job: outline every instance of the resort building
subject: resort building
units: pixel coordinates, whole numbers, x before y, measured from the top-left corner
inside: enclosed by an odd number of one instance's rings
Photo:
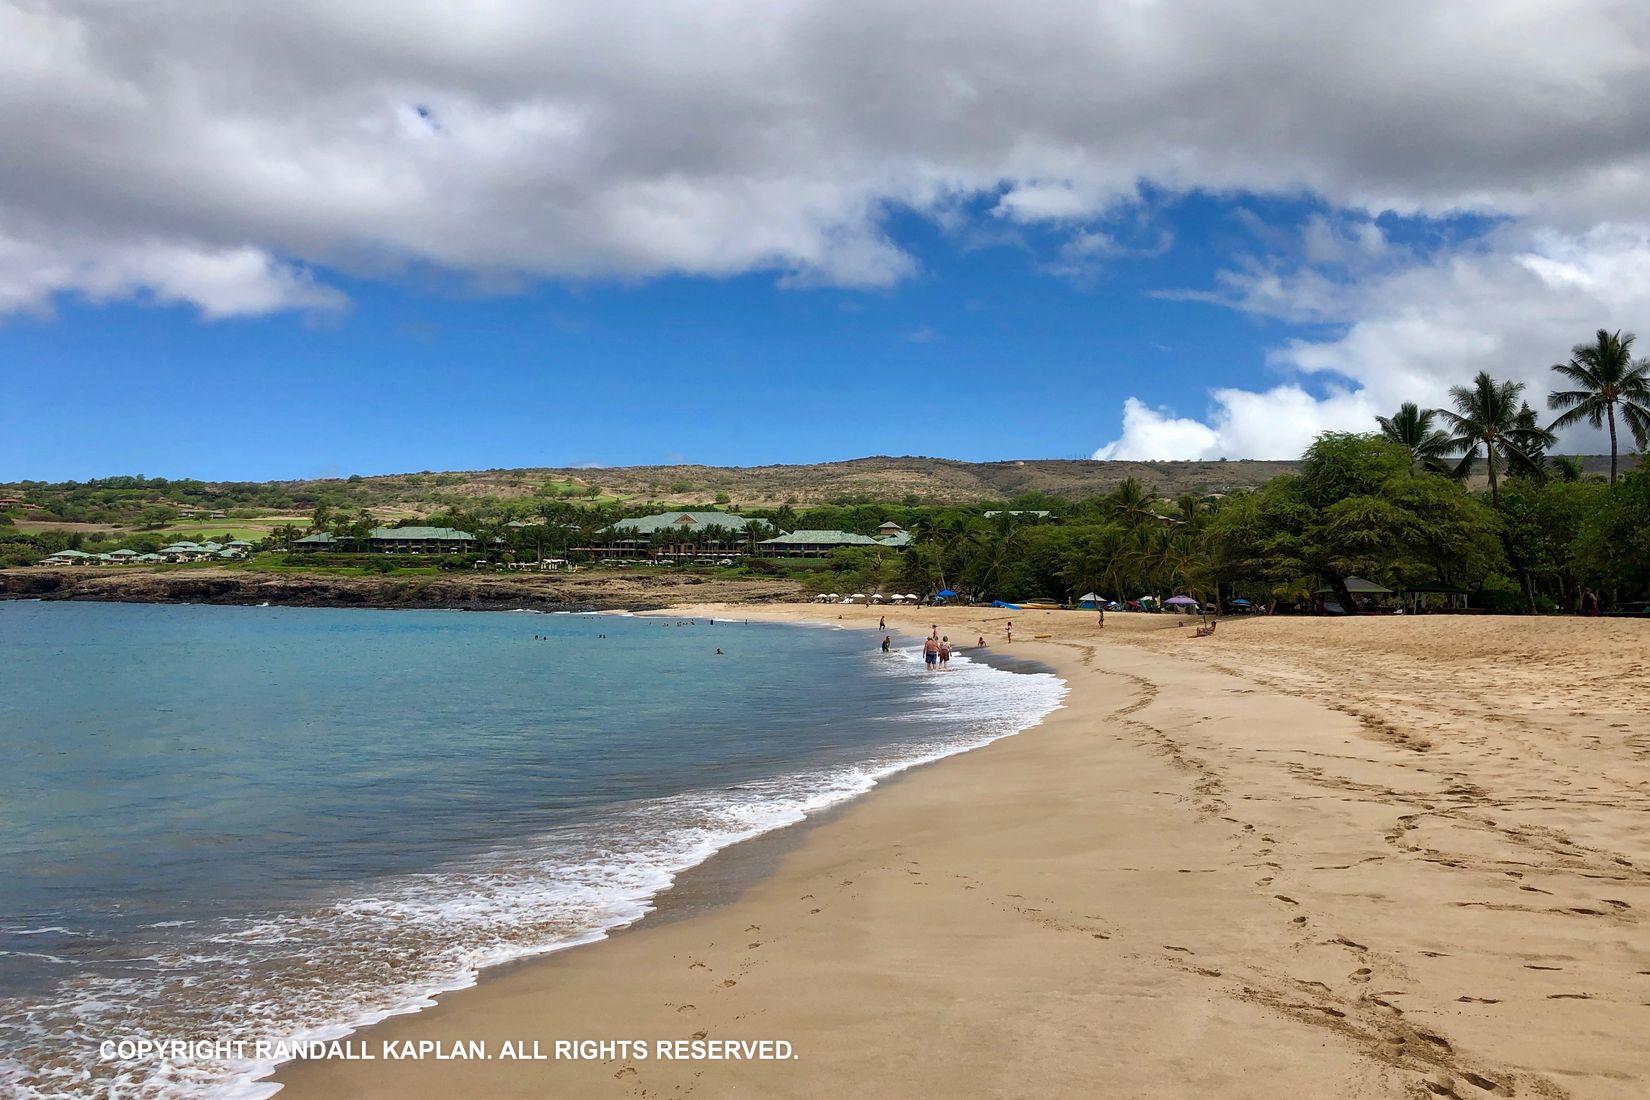
[[[662,561],[711,560],[742,555],[748,552],[748,540],[742,538],[754,521],[734,514],[709,511],[677,511],[619,520],[590,546],[574,548],[574,552],[604,560],[649,560]]]
[[[890,519],[880,525],[878,531],[878,541],[884,545],[900,548],[908,547],[912,541],[912,535]]]
[[[411,526],[399,528],[373,528],[364,541],[327,532],[318,532],[293,541],[293,550],[330,550],[344,552],[370,551],[387,553],[442,554],[470,552],[478,547],[479,541],[474,534],[450,528],[422,526]]]
[[[181,541],[162,548],[158,553],[168,561],[177,562],[204,561],[218,554],[225,549],[224,545],[211,541],[204,543],[197,543],[190,541]]]
[[[763,556],[786,557],[827,557],[832,551],[846,547],[885,547],[902,549],[910,545],[911,537],[907,532],[890,523],[885,523],[879,530],[882,534],[875,537],[837,530],[800,530],[761,541],[757,548]]]
[[[66,549],[52,554],[41,560],[39,564],[44,565],[84,565],[95,564],[97,559],[96,555],[73,549]]]

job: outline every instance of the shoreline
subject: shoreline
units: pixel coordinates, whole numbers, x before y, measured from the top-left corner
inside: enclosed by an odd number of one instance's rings
[[[1187,640],[1169,616],[1110,617],[1103,638],[1085,615],[957,609],[887,612],[897,628],[1017,625],[1015,651],[1047,661],[1069,685],[1066,703],[1034,730],[918,768],[798,829],[776,829],[771,863],[724,901],[632,926],[607,940],[485,972],[476,986],[357,1034],[367,1040],[781,1038],[796,1044],[797,1061],[740,1063],[632,1061],[288,1063],[274,1077],[283,1097],[653,1095],[668,1091],[826,1097],[875,1083],[880,1094],[1272,1095],[1640,1096],[1650,1079],[1650,1054],[1636,1041],[1650,1007],[1650,857],[1640,809],[1650,784],[1622,778],[1621,754],[1650,753],[1641,740],[1593,736],[1650,710],[1643,690],[1585,714],[1578,705],[1600,677],[1619,684],[1650,637],[1634,622],[1231,621],[1213,646]],[[816,606],[727,610],[740,617],[820,621]],[[1409,706],[1398,694],[1424,681],[1447,691],[1448,707]],[[1593,665],[1617,662],[1589,679],[1561,672],[1571,653]],[[872,624],[882,608],[844,608],[835,625]],[[1586,795],[1612,784],[1641,798]],[[1496,691],[1520,693],[1515,718]],[[1368,682],[1340,684],[1350,662]]]
[[[152,571],[133,567],[0,568],[0,601],[37,599],[47,601],[317,607],[385,609],[600,611],[664,611],[675,604],[721,602],[757,605],[796,598],[797,584],[783,579],[732,579],[688,573],[593,571],[551,574],[452,573],[429,576],[349,576],[300,572],[266,573],[216,567]]]

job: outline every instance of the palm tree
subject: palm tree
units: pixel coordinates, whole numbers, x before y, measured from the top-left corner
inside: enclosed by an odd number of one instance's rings
[[[1551,458],[1551,465],[1560,482],[1574,483],[1581,481],[1584,473],[1583,464],[1578,456],[1559,455]]]
[[[1538,468],[1540,451],[1551,436],[1535,425],[1532,418],[1520,416],[1528,407],[1519,400],[1525,384],[1509,381],[1497,382],[1486,372],[1479,372],[1471,387],[1453,386],[1450,392],[1454,410],[1436,410],[1453,434],[1448,441],[1448,450],[1463,452],[1453,474],[1463,478],[1470,474],[1481,452],[1486,461],[1492,504],[1498,504],[1499,473],[1504,464],[1526,470]]]
[[[1610,443],[1610,484],[1615,485],[1617,473],[1617,442],[1616,413],[1618,404],[1640,450],[1650,444],[1650,361],[1631,362],[1634,334],[1599,330],[1593,343],[1575,345],[1569,363],[1554,364],[1551,369],[1577,385],[1575,389],[1551,391],[1548,398],[1549,409],[1568,409],[1550,425],[1553,430],[1586,420],[1594,429],[1608,423]]]
[[[1156,518],[1151,506],[1151,499],[1136,478],[1128,477],[1121,482],[1118,487],[1104,498],[1103,506],[1106,514],[1130,526],[1135,526],[1150,518]]]
[[[1445,457],[1451,449],[1449,435],[1432,427],[1437,411],[1420,409],[1416,403],[1404,402],[1394,417],[1376,416],[1382,435],[1387,439],[1403,446],[1410,451],[1413,463],[1430,472],[1445,473],[1450,469]]]

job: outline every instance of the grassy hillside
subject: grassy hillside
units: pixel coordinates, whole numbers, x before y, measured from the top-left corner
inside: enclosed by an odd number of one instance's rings
[[[549,468],[446,472],[252,483],[116,477],[89,482],[0,484],[0,497],[21,497],[38,508],[5,512],[21,531],[72,525],[81,530],[143,530],[175,533],[180,537],[228,533],[255,539],[282,522],[300,523],[319,505],[351,511],[367,509],[382,520],[425,515],[454,507],[470,510],[487,503],[555,499],[578,503],[701,505],[713,502],[754,508],[880,502],[913,505],[1004,501],[1036,493],[1078,501],[1109,492],[1126,478],[1136,478],[1152,496],[1224,493],[1255,487],[1298,466],[1292,461],[1113,462],[1035,459],[980,463],[916,457],[873,457],[832,463],[743,467],[645,466],[592,469]],[[1603,474],[1609,463],[1604,456],[1584,457],[1588,474]],[[222,511],[223,519],[184,516],[189,509]]]

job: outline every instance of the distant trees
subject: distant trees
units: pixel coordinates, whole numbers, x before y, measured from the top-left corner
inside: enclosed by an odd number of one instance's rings
[[[1618,444],[1616,422],[1618,408],[1641,451],[1650,445],[1650,361],[1633,362],[1630,355],[1635,335],[1601,329],[1597,330],[1593,344],[1576,344],[1569,362],[1552,365],[1552,370],[1573,384],[1573,388],[1552,390],[1548,398],[1549,409],[1566,411],[1552,422],[1552,430],[1586,421],[1595,429],[1608,424],[1610,448],[1610,485],[1616,485]]]

